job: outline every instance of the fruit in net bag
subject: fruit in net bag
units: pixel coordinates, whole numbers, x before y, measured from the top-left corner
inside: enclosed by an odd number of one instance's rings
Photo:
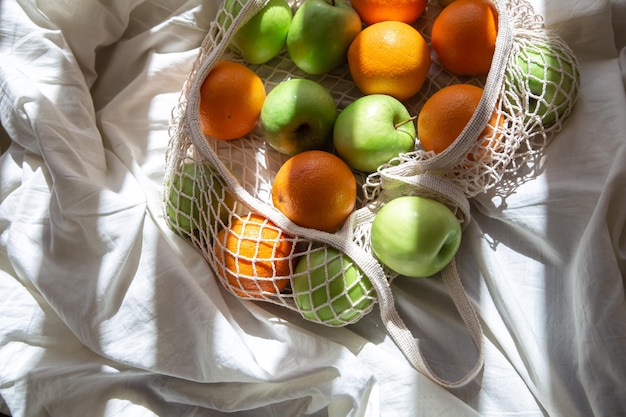
[[[566,110],[570,108],[576,98],[578,90],[579,74],[577,68],[574,64],[573,59],[557,46],[548,44],[529,45],[517,55],[517,70],[513,72],[516,76],[515,82],[521,83],[529,93],[527,116],[538,115],[544,125],[554,122],[558,116],[562,116]]]
[[[439,153],[447,149],[461,133],[474,114],[483,94],[483,88],[468,84],[454,84],[441,89],[431,96],[424,104],[418,116],[417,125],[417,134],[421,145],[424,150]],[[503,123],[503,119],[494,111],[488,123],[476,138],[481,143],[477,151],[471,151],[466,157],[471,161],[479,161],[489,156],[492,150],[497,150],[501,145],[501,135],[497,134],[497,128]]]
[[[306,0],[295,12],[287,37],[287,48],[289,56],[299,69],[309,74],[316,75],[325,74],[345,62],[347,49],[355,37],[361,30],[362,25],[360,17],[347,0]]]
[[[229,44],[230,49],[241,56],[248,62],[252,64],[262,64],[267,62],[276,56],[282,51],[286,44],[286,39],[292,18],[292,13],[291,8],[286,0],[269,0],[266,5],[243,25],[237,31],[233,36]],[[228,0],[232,3],[233,0]]]
[[[242,217],[235,217],[229,226],[221,230],[216,237],[213,247],[216,271],[234,293],[244,298],[258,298],[279,294],[289,282],[289,277],[292,272],[292,259],[294,247],[293,238],[286,234],[268,219],[254,212]]]
[[[416,135],[415,125],[412,117],[403,103],[389,95],[374,94],[361,97],[348,105],[338,116],[334,126],[333,140],[336,152],[346,161],[351,168],[365,172],[374,172],[381,165],[400,154],[414,150]]]
[[[294,78],[282,82],[273,88],[269,93],[262,107],[260,115],[260,123],[264,138],[274,149],[283,154],[291,156],[304,151],[324,148],[332,137],[332,131],[337,115],[337,106],[330,92],[317,82],[307,79]]]
[[[376,294],[369,279],[362,272],[348,257],[333,248],[329,248],[325,250],[318,250],[304,256],[299,260],[291,281],[296,304],[302,315],[310,320],[333,326],[340,326],[356,321],[369,311],[375,300]]]
[[[348,165],[336,155],[325,151],[312,150],[297,154],[289,159],[281,166],[274,179],[271,193],[273,205],[295,224],[305,227],[334,233],[345,221],[355,208],[356,202],[356,179]]]
[[[429,0],[351,0],[352,6],[356,9],[364,23],[369,25],[383,21],[399,21],[410,24],[416,21],[423,13]]]
[[[232,61],[222,60],[217,62],[207,75],[200,88],[200,98],[199,111],[200,125],[204,134],[219,140],[230,140],[243,137],[249,133],[256,127],[262,107],[266,97],[264,83],[258,75],[244,65]]]
[[[419,92],[427,77],[431,65],[430,50],[423,36],[413,27],[403,22],[391,21],[383,21],[367,27],[354,39],[348,50],[348,64],[350,73],[357,87],[365,94],[388,94],[401,101],[407,100]]]
[[[219,9],[216,20],[219,24],[224,30],[228,30],[232,24],[234,19],[241,12],[242,8],[249,0],[224,0],[223,7]]]
[[[442,67],[452,73],[459,75],[475,76],[484,75],[489,72],[494,55],[498,28],[498,14],[494,3],[490,0],[457,0],[444,8],[436,18],[433,24],[431,36],[431,45]]]
[[[418,196],[404,196],[393,199],[382,207],[376,214],[372,223],[371,232],[371,244],[372,250],[380,262],[396,273],[410,277],[426,277],[434,275],[446,267],[454,257],[460,245],[462,233],[459,221],[451,210],[443,204],[435,200]]]
[[[221,178],[210,164],[203,162],[198,162],[188,159],[181,163],[171,177],[168,189],[169,194],[167,208],[168,221],[173,230],[182,235],[190,235],[199,230],[206,230],[214,225],[217,219],[223,224],[227,221],[228,215],[233,209],[235,203],[233,197],[226,189]]]

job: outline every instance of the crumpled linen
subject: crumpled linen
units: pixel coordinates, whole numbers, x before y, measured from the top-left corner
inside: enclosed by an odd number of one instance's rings
[[[216,2],[185,0],[106,2],[21,0],[0,2],[0,120],[6,133],[0,167],[0,410],[19,416],[64,415],[126,416],[303,415],[333,416],[486,416],[507,414],[525,416],[620,416],[626,409],[626,303],[623,292],[626,269],[626,171],[625,162],[626,103],[623,19],[626,15],[625,1],[532,1],[535,6],[569,43],[581,63],[581,92],[573,114],[530,172],[507,194],[494,190],[472,200],[472,220],[456,260],[463,283],[479,314],[486,336],[485,368],[476,380],[462,389],[446,391],[413,370],[386,333],[375,310],[357,324],[339,329],[321,327],[277,306],[240,301],[223,290],[200,255],[165,226],[160,205],[169,116],[217,6]],[[415,280],[400,278],[392,284],[397,306],[436,371],[447,376],[461,375],[475,363],[475,349],[439,278]]]

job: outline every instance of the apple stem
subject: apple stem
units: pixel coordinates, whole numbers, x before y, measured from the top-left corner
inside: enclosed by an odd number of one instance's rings
[[[416,114],[415,116],[411,116],[410,118],[400,122],[394,125],[395,129],[397,129],[403,125],[410,122],[416,120],[418,116]]]
[[[331,0],[331,5],[334,6],[336,5],[336,1],[335,0]]]

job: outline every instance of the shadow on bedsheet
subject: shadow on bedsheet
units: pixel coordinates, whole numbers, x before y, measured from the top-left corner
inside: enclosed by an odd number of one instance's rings
[[[158,76],[172,76],[157,71],[150,82],[132,84],[136,75],[127,69],[150,67],[147,62],[129,62],[124,50],[137,47],[129,37],[100,52],[112,61],[96,59],[99,65],[107,66],[115,62],[122,62],[120,72],[128,71],[128,77],[112,80],[117,74],[110,68],[99,68],[103,75],[90,93],[84,85],[67,85],[60,89],[68,103],[54,107],[54,100],[41,100],[51,115],[61,114],[76,129],[60,130],[54,119],[38,121],[43,145],[50,150],[50,163],[31,168],[38,173],[49,171],[53,180],[41,184],[49,200],[50,212],[36,219],[40,224],[26,224],[42,234],[27,236],[44,258],[40,265],[28,265],[29,277],[44,297],[38,298],[46,320],[38,323],[41,339],[27,341],[33,345],[44,344],[38,363],[32,362],[32,372],[25,380],[24,415],[40,415],[45,410],[51,412],[61,402],[63,410],[89,407],[89,413],[65,415],[89,415],[95,417],[107,415],[107,400],[123,400],[152,410],[155,415],[184,415],[153,405],[166,403],[150,387],[167,385],[163,374],[172,372],[182,377],[191,376],[197,367],[192,354],[187,367],[176,370],[172,368],[173,345],[189,346],[193,341],[176,339],[176,333],[184,323],[175,322],[181,315],[172,314],[175,271],[172,264],[158,257],[153,265],[144,265],[146,254],[173,252],[171,247],[144,249],[145,242],[164,241],[151,219],[161,216],[157,207],[146,207],[145,200],[151,200],[155,180],[145,177],[154,168],[140,166],[148,157],[148,152],[157,152],[153,133],[158,132],[164,155],[168,137],[163,124],[147,124],[156,117],[150,114],[152,102],[162,94],[179,92],[164,92]],[[156,320],[157,338],[154,351],[137,352],[135,364],[131,362],[134,341],[151,331]],[[79,75],[78,62],[69,58],[64,61],[68,78]],[[131,110],[121,115],[121,110],[108,112],[109,124],[101,122],[107,104],[112,108]],[[106,92],[107,82],[117,85],[123,84],[129,91]],[[96,110],[79,101],[91,94]],[[4,153],[6,143],[4,129],[0,129],[0,146]],[[143,29],[162,26],[160,22],[144,22]],[[158,35],[146,29],[145,36],[158,42]],[[172,31],[180,35],[181,25],[174,21]],[[145,301],[149,292],[154,292],[153,305]],[[100,157],[105,169],[91,165]],[[188,30],[201,35],[202,31],[190,24]],[[117,45],[122,49],[121,58],[114,55]],[[155,288],[143,287],[151,278]],[[145,309],[137,308],[138,301],[146,303]],[[175,267],[184,270],[186,266],[180,261]],[[45,345],[51,339],[59,344]],[[61,398],[48,398],[51,392]],[[192,323],[193,313],[185,318]],[[137,106],[137,97],[141,97],[141,106]],[[150,371],[143,370],[141,366],[152,367]],[[106,104],[97,103],[96,95]],[[162,117],[167,122],[169,111]],[[115,117],[125,117],[121,120],[110,120]],[[155,88],[146,90],[147,83]],[[105,102],[114,98],[115,104]]]
[[[624,209],[625,152],[622,85],[615,50],[603,35],[610,35],[610,14],[602,8],[577,9],[590,15],[573,16],[564,22],[555,22],[555,27],[577,56],[581,67],[581,89],[572,113],[538,159],[534,160],[520,175],[505,177],[502,184],[472,202],[473,214],[482,238],[494,253],[506,254],[506,258],[485,273],[496,271],[502,276],[486,277],[500,315],[511,321],[511,336],[521,349],[512,354],[529,360],[520,373],[530,373],[523,379],[545,413],[573,416],[624,415],[625,406],[623,345],[626,340],[623,293],[626,288]],[[529,292],[526,296],[507,295],[506,290]],[[526,270],[506,273],[511,266]],[[607,78],[600,83],[600,70]],[[614,17],[613,25],[624,22]],[[525,325],[516,327],[516,319]]]
[[[3,126],[0,123],[0,154],[3,154],[9,147],[11,143],[11,140]]]

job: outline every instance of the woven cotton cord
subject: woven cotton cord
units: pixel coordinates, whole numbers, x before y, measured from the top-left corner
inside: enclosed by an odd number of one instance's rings
[[[509,119],[502,109],[507,68],[514,38],[509,17],[510,12],[503,1],[495,1],[499,14],[498,23],[498,33],[493,61],[485,82],[481,99],[472,117],[454,142],[446,149],[438,154],[427,152],[419,148],[412,152],[400,155],[382,166],[367,178],[365,186],[366,198],[375,199],[382,186],[383,178],[391,178],[398,175],[411,176],[427,173],[445,178],[452,182],[465,193],[467,197],[472,197],[485,191],[494,185],[501,177],[518,146],[517,132],[522,129],[513,119]],[[486,156],[474,161],[468,160],[467,156],[480,145],[477,140],[493,116],[496,111],[498,115],[496,124],[491,135],[495,146],[484,152]]]
[[[434,170],[447,169],[458,163],[459,159],[463,158],[475,144],[476,140],[487,124],[496,105],[504,78],[508,58],[512,45],[513,36],[509,22],[508,15],[509,11],[503,1],[495,1],[498,12],[498,32],[493,60],[483,89],[484,93],[472,117],[455,142],[441,153],[431,158],[424,159],[418,162],[424,172]]]
[[[453,145],[439,155],[433,157],[402,160],[402,156],[392,161],[373,175],[374,180],[370,182],[369,197],[380,200],[387,201],[399,195],[426,195],[444,202],[455,211],[462,225],[466,227],[470,220],[469,203],[463,190],[440,177],[435,173],[443,173],[462,159],[475,144],[476,140],[490,119],[500,94],[513,38],[508,18],[508,10],[502,1],[496,1],[499,15],[498,32],[494,57],[481,100],[475,113]],[[414,337],[394,310],[385,311],[386,305],[381,304],[381,317],[389,333],[410,362],[418,371],[440,385],[449,388],[457,388],[465,385],[473,379],[482,369],[484,361],[484,338],[481,326],[473,306],[466,294],[453,259],[449,266],[442,271],[442,275],[455,305],[468,329],[478,351],[478,357],[474,365],[465,376],[456,381],[450,381],[439,376],[430,367]],[[368,182],[364,189],[368,194]]]
[[[202,52],[190,76],[190,80],[185,89],[183,115],[177,132],[181,139],[178,157],[183,157],[190,152],[199,154],[197,159],[205,159],[212,165],[224,180],[225,184],[242,204],[250,210],[261,213],[286,232],[295,236],[301,236],[307,239],[339,249],[357,265],[368,278],[375,290],[380,310],[381,320],[397,345],[412,365],[419,371],[434,381],[445,386],[456,386],[455,382],[451,383],[435,375],[427,364],[412,333],[406,326],[396,310],[393,296],[387,274],[379,263],[351,237],[353,231],[348,227],[344,227],[340,232],[333,234],[302,228],[292,223],[270,205],[251,195],[239,182],[208,143],[201,131],[198,119],[199,107],[199,89],[203,79],[224,52],[227,44],[228,34],[215,45],[214,40],[219,36],[219,32],[208,37],[214,39],[203,43]],[[461,203],[462,218],[468,219],[466,205]],[[429,175],[422,175],[416,181],[422,185]],[[386,180],[385,186],[391,186],[393,179],[391,175]],[[241,13],[252,10],[252,6],[249,2]],[[294,308],[293,303],[285,302],[286,307]],[[234,21],[230,29],[231,33],[237,25]],[[352,217],[356,219],[360,215],[356,212]],[[403,182],[411,181],[411,177],[407,177]],[[353,225],[350,219],[345,225]]]
[[[516,165],[518,148],[526,140],[523,136],[525,124],[518,116],[521,105],[507,76],[511,69],[511,49],[519,46],[515,37],[524,27],[529,29],[530,36],[543,28],[542,21],[525,0],[494,0],[499,14],[496,50],[478,109],[453,146],[440,155],[434,156],[419,150],[398,157],[365,179],[365,203],[352,214],[341,230],[333,234],[299,227],[291,222],[262,197],[271,181],[272,171],[281,160],[264,147],[262,138],[255,134],[239,145],[208,142],[200,129],[199,116],[200,86],[210,70],[226,52],[228,42],[236,30],[266,4],[268,0],[252,0],[242,5],[243,0],[234,0],[242,9],[234,15],[224,10],[225,1],[217,15],[225,12],[232,21],[229,27],[222,21],[212,22],[207,36],[203,42],[199,55],[185,81],[179,102],[172,114],[170,141],[166,155],[167,165],[164,187],[168,188],[174,172],[186,158],[209,163],[237,202],[231,216],[238,216],[247,211],[261,213],[302,246],[293,256],[308,256],[315,250],[325,250],[324,246],[336,248],[357,265],[372,283],[380,309],[380,317],[390,335],[411,364],[430,379],[445,387],[459,387],[473,379],[482,368],[484,344],[481,326],[475,311],[464,290],[454,261],[440,274],[478,350],[478,358],[474,367],[459,381],[447,381],[434,373],[423,356],[416,340],[395,309],[390,283],[394,276],[379,263],[372,254],[369,246],[370,226],[376,211],[390,199],[402,195],[421,195],[440,200],[454,211],[462,226],[466,227],[470,220],[468,198],[484,191],[498,183],[510,162]],[[466,155],[476,143],[475,137],[487,124],[495,107],[508,122],[498,132],[505,140],[502,147],[488,160],[466,167]],[[210,237],[188,236],[210,262],[211,256]],[[279,295],[261,299],[295,309],[292,294]],[[235,164],[246,171],[248,179],[254,177],[251,183],[236,176],[225,163]],[[272,73],[271,83],[279,82],[287,69],[281,67],[280,73]],[[350,98],[350,90],[342,91],[342,98]],[[294,7],[300,2],[294,0],[289,2]],[[544,135],[544,131],[540,129],[534,135]]]
[[[268,204],[257,199],[242,187],[237,180],[207,143],[199,130],[199,124],[193,120],[190,125],[192,142],[202,155],[217,169],[224,179],[226,184],[243,204],[252,210],[263,214],[288,233],[298,236],[303,236],[307,238],[339,249],[355,263],[370,281],[376,292],[380,311],[381,320],[391,337],[413,367],[430,379],[443,386],[450,387],[460,386],[467,383],[476,373],[476,367],[481,368],[482,364],[476,365],[467,376],[458,381],[451,382],[441,378],[434,373],[428,365],[413,335],[403,321],[396,309],[393,294],[386,274],[382,267],[371,255],[350,238],[351,230],[345,227],[339,232],[334,234],[303,228],[293,224],[280,213]],[[198,94],[190,96],[187,111],[198,108]],[[466,204],[461,203],[463,213],[467,212]],[[354,225],[349,218],[345,225]],[[294,308],[293,304],[287,303],[287,307]],[[358,218],[359,213],[355,213],[352,217]],[[423,179],[430,177],[427,175],[419,177]],[[464,309],[468,311],[468,306],[464,304]],[[468,219],[467,214],[462,215]],[[197,73],[202,75],[202,70]],[[473,309],[469,304],[469,310]]]
[[[207,34],[200,45],[199,52],[191,68],[184,81],[178,101],[170,116],[170,122],[168,130],[169,141],[165,156],[166,162],[166,170],[163,181],[163,187],[168,195],[173,175],[185,157],[194,157],[200,159],[200,155],[193,155],[192,143],[198,142],[198,138],[203,138],[199,123],[199,92],[202,82],[210,70],[224,53],[228,46],[229,41],[237,30],[265,6],[269,0],[250,0],[243,3],[239,13],[233,16],[226,8],[226,0],[224,0],[219,8],[217,16],[223,15],[225,19],[231,19],[229,28],[225,29],[220,21],[211,21]],[[162,206],[164,216],[167,220],[167,199],[163,199]],[[190,101],[193,108],[189,109]]]
[[[334,247],[346,254],[363,272],[370,280],[378,295],[378,301],[386,312],[390,312],[391,316],[397,316],[393,302],[393,297],[384,273],[380,265],[368,254],[341,231],[334,233],[328,233],[298,226],[293,223],[271,205],[251,195],[239,182],[204,138],[196,118],[197,111],[199,104],[199,94],[191,94],[188,99],[187,112],[187,129],[189,129],[193,145],[208,162],[215,167],[224,180],[226,185],[243,205],[255,212],[261,213],[276,224],[281,229],[293,236],[301,236],[306,239]],[[197,81],[203,79],[202,74],[208,70],[201,70],[196,73]],[[286,302],[285,306],[295,309],[293,302]],[[345,226],[342,230],[346,230]]]
[[[484,361],[484,341],[482,328],[474,308],[466,294],[454,260],[441,272],[444,283],[478,351],[476,363],[463,377],[455,381],[449,381],[436,374],[429,365],[413,335],[407,328],[395,309],[392,300],[380,304],[381,318],[389,334],[415,369],[433,381],[447,388],[456,388],[467,384],[481,371]],[[435,199],[447,205],[457,216],[463,228],[467,227],[471,219],[469,202],[463,191],[447,180],[431,173],[413,174],[408,164],[401,164],[392,172],[382,172],[379,192],[372,204],[358,211],[354,220],[355,235],[364,243],[369,241],[372,220],[378,208],[386,202],[403,195],[417,195]],[[386,270],[388,282],[392,282],[396,275]]]

